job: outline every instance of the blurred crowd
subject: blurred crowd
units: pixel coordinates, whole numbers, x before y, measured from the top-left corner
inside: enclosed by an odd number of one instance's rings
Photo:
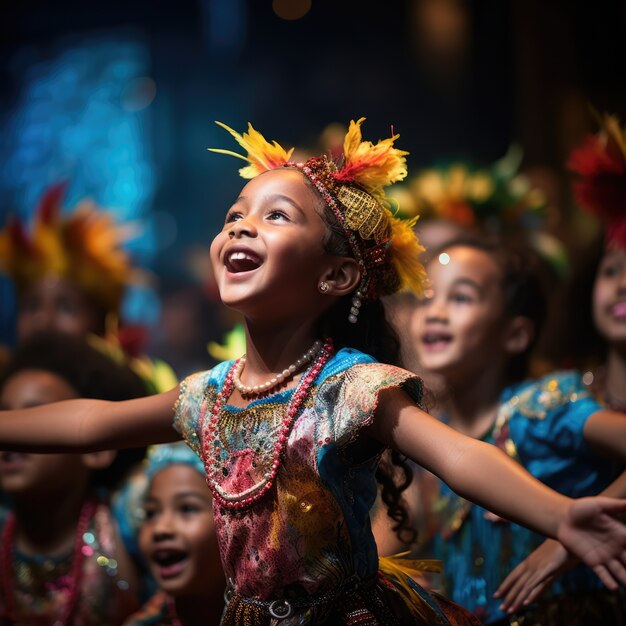
[[[415,172],[394,188],[391,211],[415,222],[430,285],[422,298],[409,293],[392,296],[385,305],[402,347],[403,367],[422,375],[428,390],[428,410],[454,429],[497,446],[549,486],[574,498],[603,492],[623,498],[624,445],[609,422],[598,424],[590,418],[602,407],[626,412],[626,131],[617,118],[606,113],[595,118],[596,130],[573,149],[562,166],[571,187],[569,207],[555,206],[549,183],[524,168],[523,148],[514,144],[496,163],[446,162]],[[0,452],[1,531],[0,562],[0,622],[27,625],[204,625],[220,623],[225,583],[219,561],[211,504],[202,463],[184,443],[88,454]],[[136,267],[124,244],[133,236],[133,225],[120,223],[107,210],[86,200],[71,208],[65,205],[66,182],[48,188],[28,223],[10,218],[0,233],[0,269],[15,287],[17,307],[14,345],[3,347],[0,356],[0,409],[14,409],[74,398],[125,400],[168,390],[189,374],[242,355],[246,348],[238,318],[221,306],[205,255],[190,256],[189,279],[171,282]],[[441,561],[441,572],[425,572],[418,582],[455,600],[487,624],[626,624],[625,590],[609,591],[591,570],[574,562],[560,545],[466,501],[425,470],[415,467],[403,497],[414,532],[403,537],[380,501],[371,516],[381,556],[407,551],[419,558]],[[147,281],[157,285],[162,310],[157,325],[127,324],[119,310],[126,288]],[[319,141],[331,155],[342,133],[330,127]]]

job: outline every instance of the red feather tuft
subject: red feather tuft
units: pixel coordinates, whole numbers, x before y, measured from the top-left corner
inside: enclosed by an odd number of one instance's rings
[[[50,224],[58,217],[62,201],[65,195],[68,185],[68,181],[62,181],[55,184],[46,190],[38,206],[37,211],[38,219],[45,224]]]
[[[603,142],[598,136],[588,136],[579,148],[573,150],[567,163],[567,167],[572,171],[580,175],[581,179],[574,183],[573,188],[576,200],[584,208],[606,222],[626,219],[626,162],[617,147],[610,143]]]

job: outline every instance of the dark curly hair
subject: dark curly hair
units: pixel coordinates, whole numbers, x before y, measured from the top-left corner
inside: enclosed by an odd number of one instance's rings
[[[358,316],[358,324],[350,323],[348,318],[352,304],[350,295],[337,300],[322,319],[320,331],[325,335],[332,336],[337,348],[350,347],[371,355],[380,362],[401,365],[400,342],[396,333],[387,320],[384,305],[381,300],[364,300]],[[411,522],[409,513],[403,494],[412,481],[413,471],[406,458],[397,451],[390,451],[381,461],[377,469],[376,478],[380,488],[380,496],[387,509],[387,514],[395,523],[392,527],[399,539],[404,543],[413,543],[417,538],[417,533]],[[327,253],[340,256],[353,257],[353,253],[345,236],[343,228],[330,208],[320,199],[320,213],[327,227],[327,232],[324,242],[324,248]],[[314,186],[304,177],[306,184],[320,197]]]
[[[12,355],[3,372],[0,381],[0,389],[14,375],[25,370],[39,370],[51,373],[62,379],[75,390],[77,397],[116,401],[132,399],[148,395],[147,389],[141,378],[126,366],[116,362],[89,344],[86,339],[56,332],[43,332],[35,335],[18,347]],[[143,459],[146,450],[142,447],[118,451],[115,460],[108,468],[95,471],[92,476],[92,482],[95,486],[114,487],[126,474],[128,470]]]

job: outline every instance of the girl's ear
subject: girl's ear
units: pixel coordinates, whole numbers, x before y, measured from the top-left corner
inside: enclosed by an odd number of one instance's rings
[[[332,266],[327,269],[320,278],[320,283],[325,282],[328,286],[324,293],[334,296],[344,296],[354,291],[358,286],[361,278],[361,274],[359,266],[355,259],[348,257],[336,257],[335,261]]]
[[[81,456],[83,464],[89,469],[94,470],[104,469],[110,466],[113,462],[116,456],[117,452],[113,450],[108,450],[106,451],[102,451],[83,454]]]
[[[531,344],[534,338],[534,324],[529,318],[522,316],[517,316],[510,321],[506,330],[505,337],[505,350],[512,355],[520,354],[527,350]]]

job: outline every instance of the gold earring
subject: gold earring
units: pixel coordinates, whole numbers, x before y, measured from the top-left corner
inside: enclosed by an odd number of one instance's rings
[[[325,281],[321,281],[318,286],[319,290],[321,293],[325,293],[328,292],[329,288],[329,284]]]

